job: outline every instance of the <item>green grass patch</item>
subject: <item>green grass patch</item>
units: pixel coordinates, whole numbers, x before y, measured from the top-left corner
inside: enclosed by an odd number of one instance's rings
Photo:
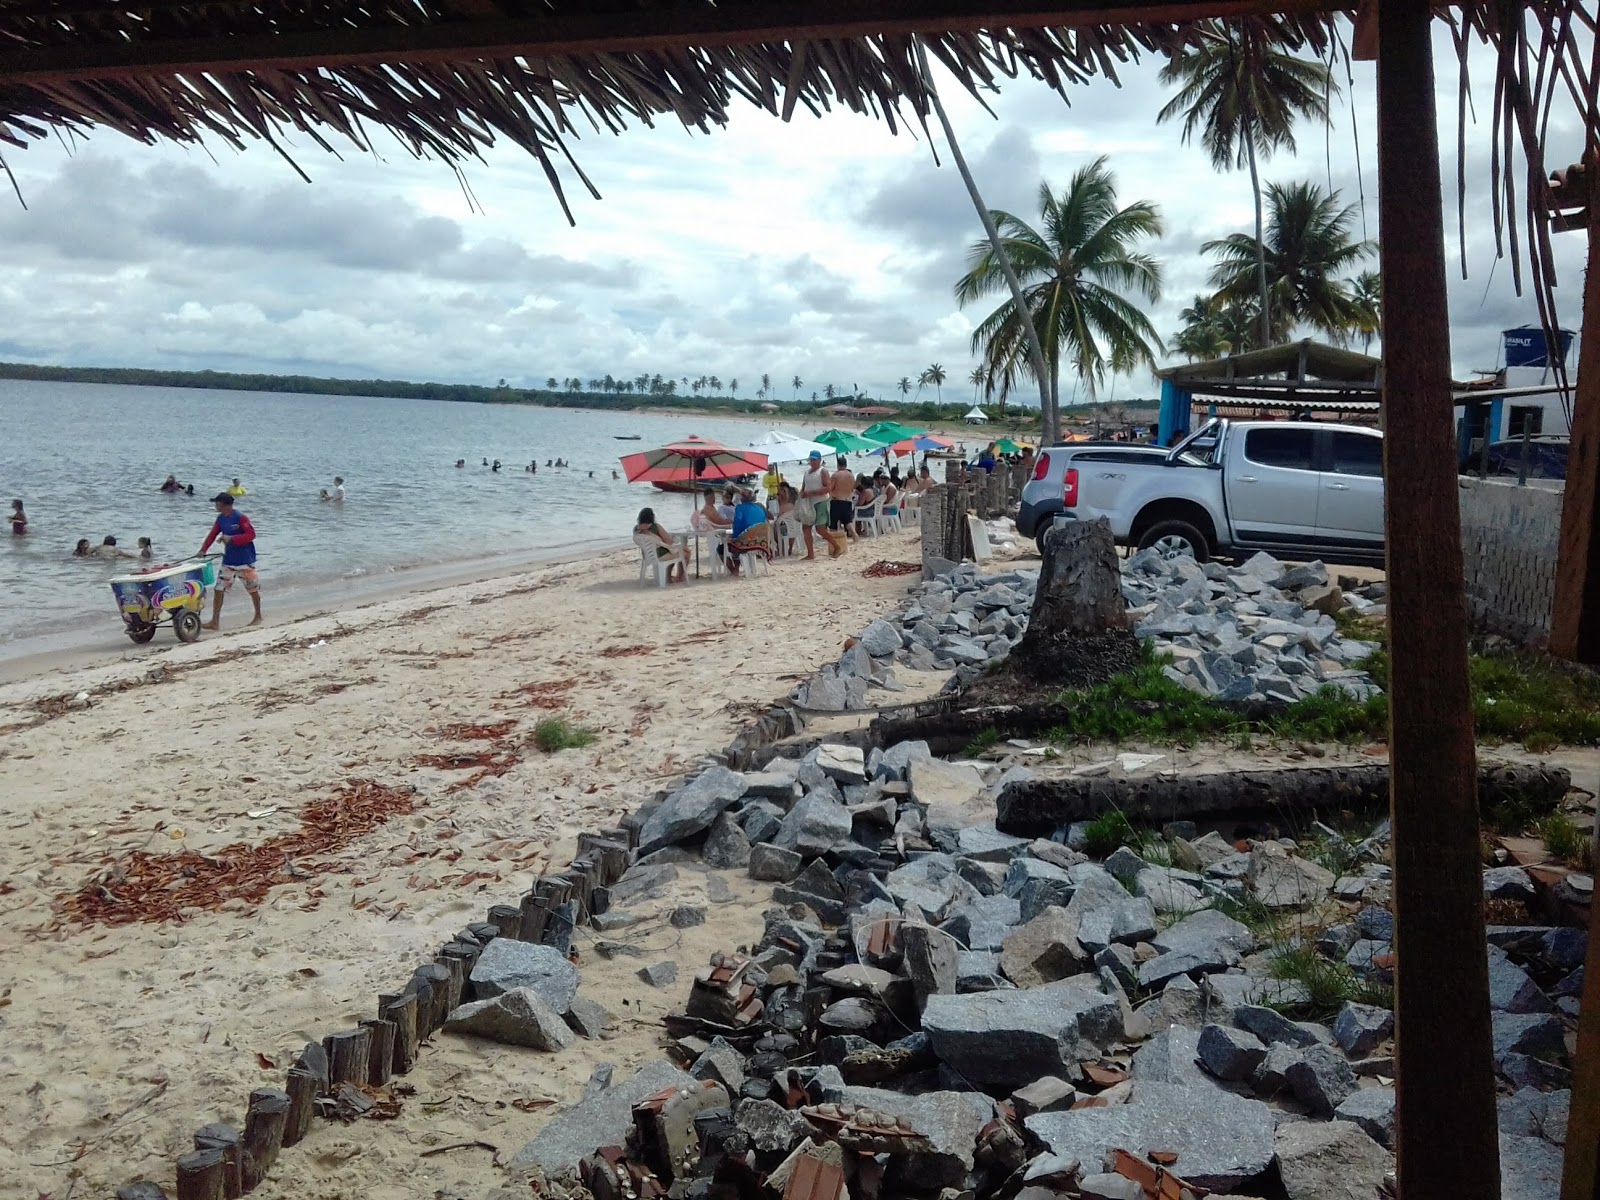
[[[1331,685],[1264,720],[1251,723],[1237,710],[1168,679],[1161,669],[1170,660],[1157,654],[1147,640],[1142,665],[1093,688],[1061,692],[1056,701],[1064,711],[1063,725],[1049,735],[1057,742],[1094,741],[1189,745],[1209,740],[1248,746],[1252,732],[1294,741],[1353,743],[1386,739],[1388,730],[1387,693],[1360,700]],[[1519,742],[1532,753],[1544,752],[1561,745],[1600,745],[1600,675],[1566,667],[1540,655],[1517,651],[1496,650],[1472,655],[1469,665],[1476,734],[1481,740]],[[1384,690],[1389,685],[1389,656],[1382,647],[1358,665]],[[1382,627],[1364,621],[1353,636],[1382,643]]]
[[[981,731],[969,742],[965,752],[969,755],[977,755],[994,747],[1000,743],[1001,735],[998,729],[991,727]]]
[[[593,743],[596,735],[590,730],[570,723],[564,717],[552,716],[539,721],[534,728],[532,738],[534,745],[543,752],[552,753],[567,749],[587,747]]]
[[[1586,837],[1565,813],[1558,812],[1547,815],[1537,826],[1538,831],[1551,855],[1571,865],[1582,866],[1586,864],[1588,847]]]
[[[1104,859],[1121,847],[1134,844],[1139,836],[1126,815],[1119,809],[1113,808],[1088,823],[1083,834],[1085,852],[1097,859]]]
[[[1306,1003],[1292,1004],[1283,1003],[1272,1005],[1294,1015],[1304,1015],[1319,1021],[1329,1021],[1347,1001],[1387,1008],[1393,1008],[1392,988],[1369,980],[1345,964],[1324,959],[1308,945],[1283,947],[1271,958],[1270,973],[1274,979],[1298,982],[1306,988],[1310,998]]]

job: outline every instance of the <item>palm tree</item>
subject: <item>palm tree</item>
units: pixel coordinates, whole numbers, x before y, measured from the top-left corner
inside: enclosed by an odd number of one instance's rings
[[[1298,35],[1288,32],[1280,17],[1255,17],[1233,22],[1207,23],[1198,39],[1169,60],[1159,76],[1164,84],[1179,84],[1179,92],[1158,112],[1159,123],[1183,116],[1182,141],[1187,145],[1198,131],[1201,143],[1219,172],[1248,166],[1255,204],[1257,242],[1264,242],[1264,214],[1258,160],[1280,149],[1295,153],[1293,127],[1297,117],[1327,121],[1329,96],[1338,88],[1324,64],[1295,57],[1287,48],[1299,45]],[[1263,255],[1256,263],[1261,346],[1270,343],[1267,269]]]
[[[1171,343],[1171,349],[1192,361],[1220,358],[1236,348],[1230,343],[1225,323],[1224,310],[1226,306],[1218,297],[1197,295],[1190,306],[1180,311],[1179,318],[1183,325]]]
[[[897,388],[903,397],[909,394],[912,386],[910,378],[902,376],[896,385]]]
[[[1355,309],[1356,323],[1352,331],[1361,338],[1363,352],[1369,352],[1374,337],[1381,333],[1381,278],[1377,271],[1366,270],[1356,275],[1350,283],[1351,298]]]
[[[1202,252],[1216,257],[1210,278],[1223,302],[1243,302],[1255,294],[1257,262],[1266,261],[1268,309],[1264,324],[1273,339],[1285,339],[1297,325],[1305,325],[1342,340],[1359,331],[1361,323],[1351,284],[1341,277],[1374,251],[1372,243],[1351,240],[1355,206],[1340,206],[1338,192],[1326,192],[1316,183],[1269,184],[1266,204],[1270,212],[1264,243],[1241,233],[1202,244]]]
[[[974,385],[973,401],[975,406],[978,402],[980,386],[987,382],[988,372],[981,365],[973,368],[969,374],[968,381]]]
[[[835,398],[836,390],[833,384],[829,383],[823,389],[825,397],[831,401]]]
[[[1059,378],[1063,357],[1092,395],[1107,373],[1127,373],[1141,364],[1152,364],[1162,342],[1140,306],[1122,294],[1129,291],[1153,305],[1161,296],[1162,269],[1156,259],[1133,249],[1140,240],[1161,235],[1164,226],[1156,206],[1143,200],[1119,209],[1114,178],[1102,157],[1078,170],[1059,197],[1045,181],[1039,189],[1041,228],[1036,229],[1019,217],[999,210],[992,213],[1005,252],[1023,285],[1026,318],[1008,298],[976,327],[970,343],[991,379],[1031,374],[1035,369],[1028,354],[1026,327],[1031,324],[1040,340],[1049,377],[1042,389],[1045,433],[1052,436],[1059,430]],[[985,295],[1009,290],[992,245],[986,241],[973,244],[968,255],[970,271],[955,284],[955,297],[963,306]]]
[[[797,374],[792,377],[792,387],[795,399],[797,400],[799,391],[802,386],[802,378]]]
[[[735,396],[737,395],[738,385],[737,379],[730,379],[728,386],[729,395]]]
[[[766,399],[770,395],[771,387],[771,377],[769,373],[764,372],[761,376],[761,386],[759,394],[762,399]]]
[[[947,376],[941,364],[933,363],[923,373],[922,377],[925,382],[933,384],[936,388],[938,402],[942,404],[942,383]]]
[[[546,386],[548,390],[553,392],[557,390],[559,381],[554,377],[548,377],[546,381]]]

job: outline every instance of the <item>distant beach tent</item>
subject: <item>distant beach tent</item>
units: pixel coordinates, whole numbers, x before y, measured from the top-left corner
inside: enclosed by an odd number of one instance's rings
[[[781,430],[771,430],[753,440],[747,448],[753,452],[763,454],[773,463],[806,461],[814,451],[826,457],[836,452],[832,445],[805,439]]]
[[[879,449],[879,444],[850,431],[838,429],[832,429],[816,436],[816,441],[831,448],[835,453],[842,453],[858,452]]]
[[[725,446],[714,441],[693,436],[661,448],[624,456],[620,460],[628,482],[673,483],[689,483],[730,479],[764,472],[769,464],[765,454]]]
[[[989,419],[980,407],[974,405],[965,415],[965,421],[969,424],[978,424],[987,423]]]

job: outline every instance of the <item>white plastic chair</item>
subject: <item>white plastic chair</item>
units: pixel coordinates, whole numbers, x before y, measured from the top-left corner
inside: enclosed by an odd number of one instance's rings
[[[657,552],[664,544],[653,534],[635,533],[633,539],[635,546],[639,549],[641,556],[639,581],[642,587],[647,583],[650,571],[654,569],[657,586],[665,588],[668,584],[670,569],[677,560],[671,556],[663,557]]]
[[[902,492],[899,496],[902,520],[906,524],[920,524],[920,507],[921,493],[909,493]]]
[[[803,531],[799,521],[791,513],[780,517],[776,523],[777,535],[775,553],[781,556],[792,556],[798,553],[798,546],[803,538]]]
[[[710,573],[713,578],[728,574],[726,564],[722,556],[716,552],[726,541],[728,530],[724,527],[717,526],[707,521],[701,511],[697,510],[690,517],[690,527],[696,539],[705,542],[705,552],[710,564]]]
[[[900,530],[902,526],[900,513],[903,509],[905,498],[904,494],[897,491],[896,496],[896,502],[893,512],[886,508],[886,500],[881,496],[876,503],[877,514],[876,521],[880,532],[891,532]]]

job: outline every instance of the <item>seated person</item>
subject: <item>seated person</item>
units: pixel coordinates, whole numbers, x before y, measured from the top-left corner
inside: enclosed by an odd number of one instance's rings
[[[882,498],[883,504],[881,511],[882,515],[897,515],[899,508],[898,500],[899,490],[891,478],[887,476],[880,470],[874,474],[873,482]]]
[[[647,535],[658,540],[660,545],[654,548],[658,559],[673,561],[668,571],[668,582],[686,583],[686,570],[689,554],[687,545],[673,538],[657,521],[652,508],[646,507],[639,512],[634,531],[635,535]]]
[[[755,501],[754,489],[744,488],[739,492],[739,502],[734,508],[732,534],[727,544],[729,569],[734,575],[739,573],[739,561],[741,553],[756,553],[771,558],[770,532],[766,508]]]
[[[721,502],[718,508],[719,512],[731,525],[734,511],[737,506],[738,498],[735,487],[730,486],[723,489]]]
[[[692,520],[692,527],[698,532],[714,534],[731,529],[732,523],[731,509],[725,516],[723,509],[717,503],[716,493],[707,490],[702,507],[696,511]],[[713,537],[716,554],[721,558],[724,554],[724,538]]]
[[[871,479],[863,478],[858,481],[858,486],[855,498],[855,529],[857,533],[865,533],[865,520],[872,515],[870,511],[876,501],[877,496]]]

